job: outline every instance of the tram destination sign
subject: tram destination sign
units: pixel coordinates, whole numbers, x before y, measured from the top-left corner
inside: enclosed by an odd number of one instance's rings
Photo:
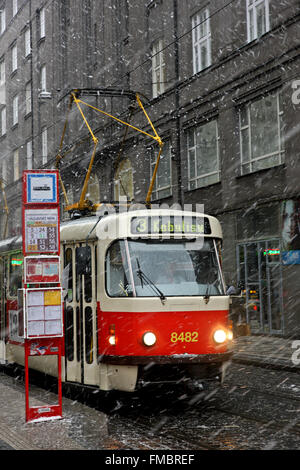
[[[211,234],[211,229],[209,221],[207,217],[179,216],[146,216],[142,217],[133,217],[131,220],[131,233],[143,235],[146,234],[171,234],[177,235],[181,234],[196,235],[200,235]]]

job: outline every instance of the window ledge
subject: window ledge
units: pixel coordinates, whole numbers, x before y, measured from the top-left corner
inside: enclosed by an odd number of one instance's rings
[[[236,179],[244,178],[252,175],[259,174],[272,170],[276,170],[275,171],[278,169],[282,170],[286,168],[286,164],[285,163],[281,163],[281,164],[274,166],[257,170],[244,174],[240,175],[242,174],[236,176]]]
[[[209,184],[202,186],[192,189],[186,189],[185,192],[191,192],[208,188],[211,188],[213,186],[220,185],[221,183],[221,178],[219,181]]]
[[[156,202],[158,201],[167,199],[172,197],[173,196],[172,192],[167,196],[155,197],[151,198],[151,202]]]
[[[26,115],[25,113],[24,120],[25,120],[29,119],[32,115],[32,111],[28,112]]]
[[[37,42],[38,47],[40,47],[41,44],[45,42],[46,38],[46,36],[43,36],[42,38],[41,36]]]

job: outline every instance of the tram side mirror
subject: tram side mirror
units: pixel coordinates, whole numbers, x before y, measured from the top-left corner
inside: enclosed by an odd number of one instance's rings
[[[241,289],[240,287],[236,287],[232,285],[228,286],[227,285],[226,293],[227,295],[234,296],[239,296],[241,293]]]
[[[91,274],[91,250],[89,246],[85,245],[86,246],[77,247],[76,250],[76,270],[78,275],[86,275]]]

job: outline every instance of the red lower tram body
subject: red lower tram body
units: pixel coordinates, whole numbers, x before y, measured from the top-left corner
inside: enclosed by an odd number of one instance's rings
[[[221,379],[224,372],[224,366],[230,359],[232,354],[230,343],[232,336],[228,321],[228,310],[164,311],[142,312],[103,312],[98,302],[98,330],[99,334],[98,351],[98,360],[102,363],[120,365],[138,366],[138,378],[141,382],[145,380],[162,382],[186,380],[190,378],[200,379],[217,377]],[[222,344],[218,344],[214,338],[215,331],[224,331],[227,337]],[[156,341],[154,345],[146,345],[143,340],[144,335],[150,333],[155,335]]]

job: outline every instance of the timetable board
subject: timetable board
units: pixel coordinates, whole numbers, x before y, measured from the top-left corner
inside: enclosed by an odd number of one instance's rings
[[[25,245],[24,249],[25,253],[59,253],[59,232],[58,228],[59,222],[58,208],[54,209],[24,209],[24,216]]]
[[[26,320],[25,329],[27,338],[34,338],[49,337],[62,336],[63,332],[62,313],[62,288],[44,288],[46,289],[35,288],[31,289],[26,289],[25,294],[25,322]]]

